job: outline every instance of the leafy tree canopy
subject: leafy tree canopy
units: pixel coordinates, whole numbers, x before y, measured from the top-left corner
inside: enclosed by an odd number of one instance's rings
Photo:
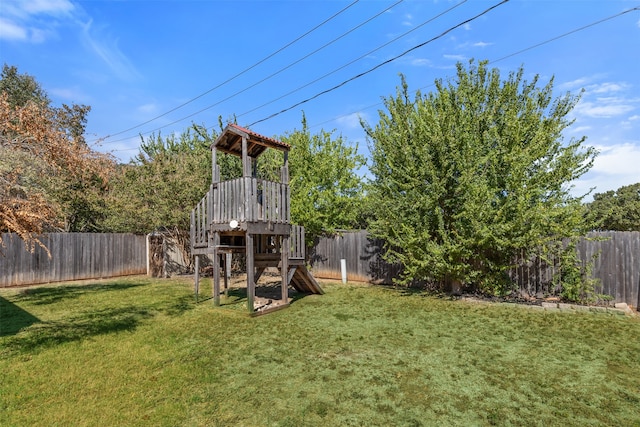
[[[566,118],[579,99],[569,94],[554,99],[552,95],[553,79],[541,87],[538,76],[527,82],[522,68],[502,80],[498,69],[488,69],[485,61],[467,66],[458,63],[456,79],[437,80],[435,92],[424,95],[418,92],[412,100],[404,77],[395,95],[384,99],[386,111],[379,111],[379,122],[373,126],[362,123],[370,141],[373,180],[369,195],[375,217],[370,231],[389,242],[389,260],[401,262],[405,267],[403,281],[420,280],[440,282],[446,286],[463,285],[496,292],[508,290],[510,286],[505,273],[516,257],[533,253],[550,242],[582,233],[585,227],[580,199],[569,194],[570,182],[589,170],[596,154],[592,147],[583,148],[584,138],[563,142],[562,132],[573,122]]]
[[[594,221],[598,230],[625,231],[640,231],[640,183],[630,185],[621,187],[614,191],[608,191],[604,193],[595,193],[593,202],[588,205],[589,214]]]
[[[49,107],[50,101],[48,96],[34,77],[27,74],[19,74],[17,67],[4,64],[0,77],[0,92],[7,94],[7,102],[10,108],[24,107],[29,102],[35,102]]]
[[[291,221],[304,226],[309,239],[326,232],[332,232],[339,229],[350,229],[362,227],[361,216],[363,201],[363,180],[358,171],[365,163],[365,158],[357,153],[357,146],[351,146],[340,136],[334,136],[332,132],[322,130],[316,134],[311,134],[307,125],[306,118],[303,114],[301,129],[282,135],[279,139],[291,146],[289,161],[291,196]]]
[[[0,231],[16,233],[24,239],[29,248],[39,242],[36,236],[43,231],[60,229],[75,231],[94,223],[94,195],[103,189],[113,165],[111,157],[88,149],[83,137],[89,107],[76,105],[57,108],[50,106],[50,102],[45,92],[31,76],[18,73],[16,68],[4,65],[0,86]]]
[[[131,164],[120,166],[108,196],[106,206],[107,217],[102,225],[107,231],[121,232],[148,233],[160,228],[185,231],[189,230],[189,213],[208,190],[211,180],[211,163],[210,146],[217,134],[208,132],[204,127],[194,125],[178,136],[172,135],[165,137],[161,135],[152,135],[141,141],[140,152]]]

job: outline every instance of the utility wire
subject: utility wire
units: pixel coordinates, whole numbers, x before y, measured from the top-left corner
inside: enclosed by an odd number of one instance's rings
[[[375,66],[368,70],[354,76],[333,87],[320,92],[315,95],[280,111],[272,114],[262,119],[256,121],[248,125],[248,128],[258,123],[263,122],[317,98],[323,95],[331,92],[347,84],[348,83],[366,75],[387,64],[392,62],[405,55],[430,43],[443,37],[450,32],[486,14],[496,8],[508,2],[510,0],[503,0],[471,18],[468,19],[446,30],[437,36],[413,47],[392,58],[389,59]]]
[[[314,80],[303,85],[263,104],[236,116],[238,118],[246,115],[273,103],[303,89],[343,69],[381,49],[404,37],[412,32],[417,30],[425,25],[446,14],[468,1],[464,0],[435,16],[404,33],[396,37],[380,46],[337,68],[319,77]]]
[[[538,43],[494,60],[488,61],[488,64],[492,64],[517,55],[544,45],[557,40],[613,19],[634,11],[640,11],[640,6],[632,8],[591,23]],[[383,104],[382,101],[374,104],[364,107],[352,112],[340,115],[331,119],[310,126],[310,128],[317,127],[351,115]],[[436,83],[432,83],[416,90],[416,93],[421,90],[434,86]]]
[[[618,17],[630,12],[635,11],[640,11],[640,7],[639,6],[626,10],[614,15],[604,18],[600,20],[584,26],[547,40],[513,53],[490,62],[493,63],[498,62],[511,57],[543,45],[564,37],[583,30],[599,24],[604,22]]]
[[[398,0],[397,2],[388,7],[337,37],[311,52],[264,78],[225,98],[184,117],[178,119],[172,122],[148,131],[144,132],[144,134],[152,133],[160,130],[164,128],[180,122],[206,111],[226,101],[235,97],[240,94],[245,92],[250,89],[259,85],[299,63],[334,43],[383,14],[404,1],[405,0]],[[110,141],[110,143],[119,142],[130,138],[124,138],[114,141]]]
[[[131,131],[165,116],[197,100],[248,72],[302,39],[338,16],[360,1],[356,0],[351,3],[322,22],[298,37],[272,53],[242,71],[238,73],[212,88],[166,112],[161,114],[135,126],[129,128],[104,137],[103,140],[109,138]]]
[[[528,51],[573,34],[586,29],[634,11],[640,11],[640,6],[629,9],[583,26],[569,31],[560,35],[551,38],[520,50],[488,62],[490,64],[492,64]],[[355,111],[337,116],[331,119],[310,126],[310,128],[321,126],[339,119],[345,117],[355,114],[361,111],[370,109],[383,104],[382,101],[359,109]],[[432,84],[424,86],[418,89],[418,91],[435,85],[433,82]],[[126,151],[130,151],[135,149],[121,149],[117,150],[112,150],[113,152]]]

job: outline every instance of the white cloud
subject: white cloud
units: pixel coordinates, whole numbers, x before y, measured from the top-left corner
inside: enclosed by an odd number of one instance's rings
[[[467,57],[463,55],[455,54],[445,54],[442,56],[446,59],[458,61],[466,61],[467,59]]]
[[[468,31],[472,29],[470,23],[467,23],[463,25],[463,28]]]
[[[429,59],[423,58],[417,58],[411,60],[411,65],[416,66],[430,66],[433,64],[432,63]]]
[[[119,48],[117,40],[109,40],[101,34],[101,29],[93,27],[93,21],[89,20],[86,24],[83,24],[82,33],[82,39],[86,47],[101,59],[108,66],[110,70],[123,80],[132,80],[141,77],[124,53],[123,54]]]
[[[562,83],[559,83],[556,87],[561,90],[567,90],[586,89],[588,85],[592,89],[596,88],[600,85],[593,83],[593,82],[604,79],[606,77],[601,74],[593,74],[595,75],[581,77],[577,78],[577,79]]]
[[[483,48],[491,45],[494,43],[485,42],[479,41],[481,42],[477,42],[472,45],[474,47],[478,47]]]
[[[596,159],[592,171],[609,175],[635,175],[638,180],[640,180],[640,175],[638,175],[638,164],[640,164],[640,146],[630,143],[606,146],[597,146],[595,147],[600,153]]]
[[[557,86],[559,90],[572,90],[578,88],[582,88],[586,86],[586,84],[593,80],[593,77],[582,77],[571,81],[562,83]]]
[[[592,127],[590,126],[579,126],[577,127],[573,127],[569,128],[569,131],[572,133],[579,133],[592,129]]]
[[[618,92],[623,90],[627,90],[630,86],[626,83],[622,82],[620,83],[606,82],[604,83],[591,85],[587,87],[587,91],[592,92],[597,94],[614,92]]]
[[[147,114],[154,113],[158,111],[158,105],[154,103],[148,103],[137,107],[137,111],[143,113]]]
[[[74,10],[74,6],[69,0],[27,0],[20,3],[25,11],[31,14],[36,14],[43,13],[56,15],[69,13]]]
[[[28,35],[28,30],[22,26],[16,23],[6,19],[0,17],[0,39],[13,40],[23,41],[27,39]]]
[[[362,119],[366,121],[367,117],[366,113],[361,112],[357,112],[338,117],[336,120],[339,125],[344,127],[347,129],[360,129],[360,120]]]
[[[75,11],[75,7],[69,0],[28,0],[18,1],[4,0],[2,12],[4,17],[0,19],[0,39],[34,43],[40,43],[45,41],[49,37],[55,34],[54,28],[56,23],[56,18],[72,18],[72,15]],[[44,16],[50,19],[41,19]]]
[[[591,188],[595,187],[594,193],[601,193],[610,190],[616,190],[622,186],[640,182],[640,176],[638,172],[638,164],[640,164],[640,141],[637,143],[628,143],[606,146],[595,146],[601,152],[595,159],[593,167],[582,177],[574,183],[575,187],[572,192],[575,196],[584,194]]]
[[[0,20],[0,39],[4,39],[32,43],[41,43],[57,35],[57,28],[64,24],[80,30],[80,36],[86,48],[99,57],[113,73],[122,79],[127,80],[138,78],[139,74],[126,56],[119,48],[117,39],[106,37],[100,31],[86,15],[84,11],[68,0],[3,0],[3,16]]]
[[[640,120],[640,115],[634,115],[632,116],[631,116],[626,120],[631,121]]]
[[[69,88],[54,88],[48,90],[48,93],[58,98],[62,99],[76,103],[83,102],[81,99],[87,98],[82,93],[75,89]]]
[[[596,102],[584,101],[579,102],[575,109],[575,114],[595,118],[609,118],[622,115],[632,111],[636,108],[627,100],[618,98],[598,98]]]

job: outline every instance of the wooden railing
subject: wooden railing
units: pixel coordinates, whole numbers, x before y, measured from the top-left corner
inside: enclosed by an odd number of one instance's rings
[[[213,184],[191,213],[191,240],[193,248],[204,248],[208,246],[210,224],[227,224],[233,220],[240,222],[266,222],[286,224],[290,222],[290,192],[288,185],[255,178],[244,177]],[[291,229],[290,239],[291,259],[305,259],[305,240],[304,227],[293,225]]]
[[[291,228],[290,238],[289,238],[291,254],[290,255],[290,259],[305,260],[305,231],[303,226],[296,225],[292,225]]]
[[[232,220],[240,222],[257,222],[290,223],[289,194],[289,185],[255,178],[243,177],[214,184],[210,191],[213,203],[211,220],[214,224],[227,223]]]
[[[208,231],[211,220],[212,204],[211,194],[213,193],[213,185],[210,189],[191,212],[190,227],[190,236],[192,248],[200,248],[208,246]]]

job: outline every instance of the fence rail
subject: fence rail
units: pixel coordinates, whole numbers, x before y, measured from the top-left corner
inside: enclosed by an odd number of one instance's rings
[[[597,291],[602,294],[611,296],[614,302],[623,302],[640,308],[640,232],[594,232],[581,239],[577,247],[579,259],[584,263],[593,260],[593,277],[600,280],[601,286]],[[309,257],[315,277],[339,279],[341,274],[340,259],[346,259],[348,279],[387,283],[391,283],[401,270],[400,266],[387,264],[383,259],[383,245],[381,241],[374,239],[365,231],[354,231],[317,239]],[[534,260],[514,270],[511,275],[521,290],[533,294],[553,293],[553,265],[548,265],[538,260]]]
[[[75,233],[51,233],[43,235],[41,239],[51,253],[51,258],[41,247],[36,247],[33,254],[26,250],[22,241],[16,234],[2,233],[2,239],[6,247],[1,249],[4,255],[0,255],[0,287],[74,280],[112,277],[135,274],[145,274],[147,270],[146,236],[130,234]]]

